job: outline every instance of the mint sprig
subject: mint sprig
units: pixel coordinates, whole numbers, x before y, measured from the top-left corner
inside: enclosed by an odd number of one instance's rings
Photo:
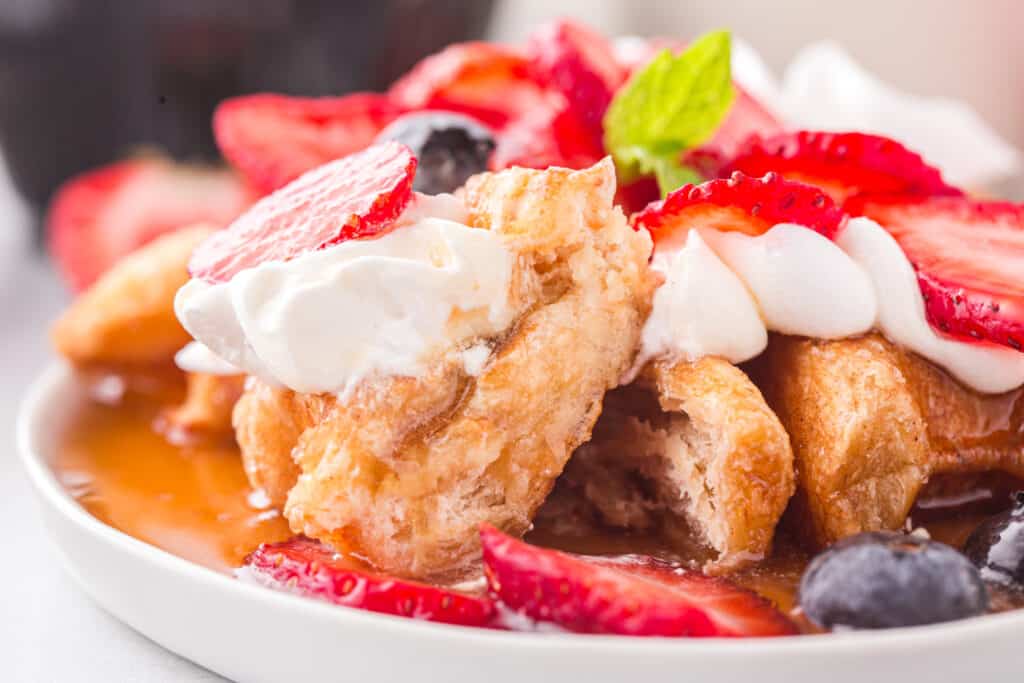
[[[731,40],[728,32],[718,31],[703,36],[677,56],[665,49],[638,73],[615,95],[604,118],[605,146],[613,156],[620,175],[626,181],[641,175],[655,175],[663,195],[688,182],[699,182],[701,175],[681,162],[682,153],[699,145],[711,137],[727,113],[735,97],[731,76]]]

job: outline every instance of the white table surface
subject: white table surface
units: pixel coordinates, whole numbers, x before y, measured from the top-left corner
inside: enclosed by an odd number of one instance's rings
[[[51,358],[46,332],[48,324],[65,303],[66,293],[39,250],[32,248],[5,186],[0,185],[0,422],[0,537],[3,549],[0,560],[0,679],[10,683],[77,682],[143,682],[219,681],[224,679],[164,650],[104,612],[76,587],[58,564],[58,558],[45,533],[28,490],[28,483],[17,461],[14,438],[15,415],[23,389]],[[0,184],[6,180],[0,168]]]

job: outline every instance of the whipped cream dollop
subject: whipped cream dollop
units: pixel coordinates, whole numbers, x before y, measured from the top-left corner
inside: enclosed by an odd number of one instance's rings
[[[451,350],[463,351],[469,371],[479,372],[487,357],[476,341],[503,331],[516,317],[510,298],[515,258],[496,233],[467,226],[468,217],[462,203],[450,195],[418,196],[391,231],[377,238],[348,241],[283,262],[267,262],[240,272],[227,282],[214,283],[193,279],[179,291],[174,304],[178,318],[203,348],[189,345],[178,356],[182,365],[206,371],[241,371],[304,393],[345,393],[369,376],[421,376],[431,360]]]
[[[656,291],[652,311],[642,332],[642,360],[665,356],[693,360],[705,356],[719,356],[737,364],[759,355],[768,344],[768,331],[827,339],[834,339],[863,333],[870,329],[876,316],[875,294],[867,275],[834,242],[803,226],[779,223],[761,236],[707,229],[691,230],[681,248],[659,245],[651,265],[664,276],[664,284]]]
[[[823,339],[839,339],[878,330],[891,341],[930,360],[973,389],[985,393],[999,393],[1024,385],[1024,354],[995,345],[961,341],[939,335],[926,320],[924,303],[914,270],[897,242],[878,224],[867,218],[850,219],[835,242],[801,225],[779,224],[760,236],[706,229],[691,230],[683,244],[658,245],[651,267],[663,274],[664,282],[655,294],[652,312],[643,329],[640,362],[665,357],[692,360],[705,356],[718,356],[737,364],[757,356],[767,346],[767,331]]]
[[[941,169],[946,180],[957,186],[981,188],[1017,175],[1021,169],[1020,153],[998,134],[966,103],[948,98],[920,96],[899,91],[865,69],[835,42],[827,41],[810,44],[798,53],[778,80],[750,44],[734,39],[732,54],[733,75],[739,84],[782,120],[787,128],[842,132],[854,130],[878,134],[898,140]]]
[[[878,317],[874,326],[891,341],[928,359],[968,386],[982,393],[1000,393],[1024,385],[1024,353],[995,344],[959,340],[939,334],[927,321],[924,302],[914,269],[896,240],[883,228],[869,218],[853,218],[837,238],[837,244],[867,272],[873,283],[878,304]]]

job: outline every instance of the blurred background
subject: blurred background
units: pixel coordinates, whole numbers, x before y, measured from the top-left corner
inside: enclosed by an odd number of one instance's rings
[[[1024,87],[1016,87],[1016,73],[1024,62],[1024,41],[1019,40],[1024,5],[1016,0],[862,0],[856,3],[807,0],[560,0],[378,0],[371,2],[321,0],[0,0],[0,146],[19,194],[37,216],[60,179],[106,162],[140,145],[155,145],[178,159],[212,159],[216,156],[209,124],[214,105],[225,96],[263,90],[312,95],[337,94],[353,90],[381,90],[423,56],[453,41],[484,37],[515,42],[539,22],[557,16],[574,16],[609,35],[663,35],[686,38],[713,28],[727,27],[753,45],[777,74],[803,45],[815,40],[834,39],[847,48],[856,60],[898,88],[924,95],[943,95],[968,101],[1001,135],[1024,148]]]

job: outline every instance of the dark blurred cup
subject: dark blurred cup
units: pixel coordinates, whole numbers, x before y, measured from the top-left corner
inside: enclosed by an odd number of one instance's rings
[[[84,169],[108,162],[138,145],[154,145],[181,159],[211,159],[217,157],[209,123],[216,103],[226,97],[247,92],[272,91],[308,95],[338,94],[354,90],[381,90],[423,56],[452,42],[479,38],[487,26],[492,0],[373,0],[367,3],[338,0],[0,0],[0,144],[17,188],[37,211],[63,179]]]

